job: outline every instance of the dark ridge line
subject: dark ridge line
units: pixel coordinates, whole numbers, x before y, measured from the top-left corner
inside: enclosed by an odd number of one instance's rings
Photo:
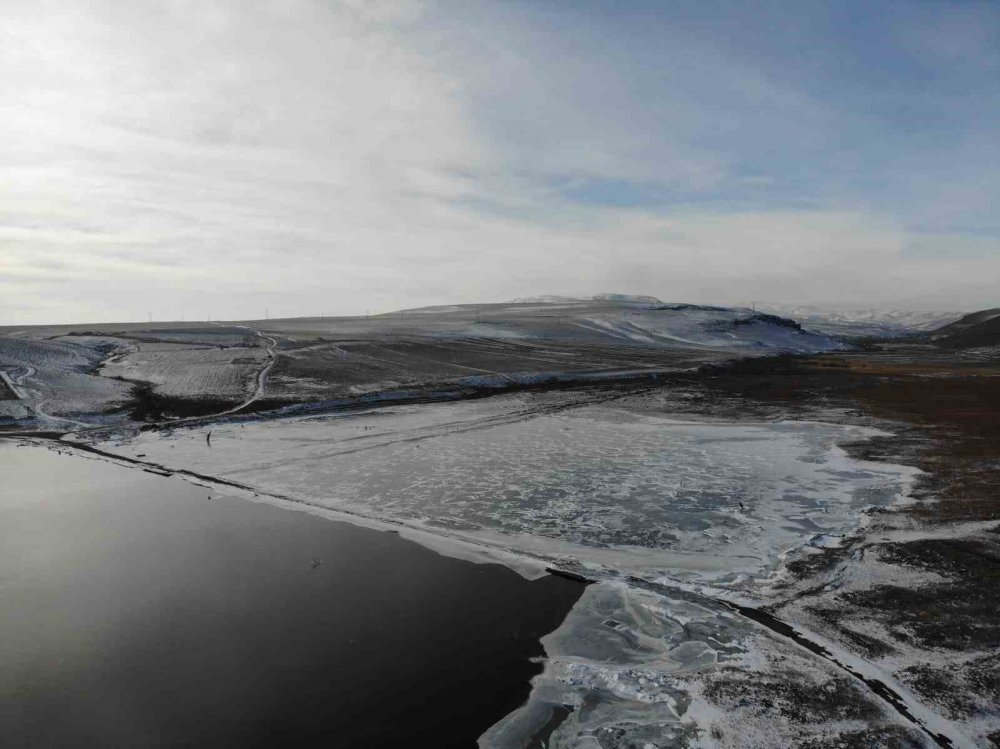
[[[586,585],[590,585],[595,581],[577,573],[550,566],[545,568],[546,572],[553,575]]]
[[[239,413],[212,414],[188,417],[174,421],[168,420],[135,424],[139,431],[172,430],[230,421],[270,420],[336,413],[349,413],[367,409],[476,400],[519,392],[545,392],[567,390],[617,390],[606,401],[651,390],[668,377],[688,370],[664,370],[641,373],[630,373],[605,379],[593,378],[581,378],[534,383],[512,383],[504,385],[487,385],[425,393],[409,391],[383,393],[351,399],[335,399],[298,403],[286,403],[267,409],[276,399],[262,398],[257,402],[265,405],[259,409],[250,408]],[[96,427],[110,429],[119,427]]]
[[[611,373],[606,377],[583,376],[570,379],[553,379],[533,383],[511,382],[504,384],[470,385],[449,390],[421,393],[414,391],[384,392],[350,398],[291,403],[277,398],[262,397],[238,410],[153,421],[111,425],[94,424],[86,433],[97,434],[119,430],[166,431],[219,423],[277,419],[336,413],[350,413],[366,409],[476,400],[519,392],[538,392],[604,390],[613,391],[602,402],[653,390],[670,377],[691,372],[695,368],[660,369],[635,372]],[[79,430],[68,430],[64,432],[17,430],[5,431],[0,424],[0,436],[49,438],[53,434],[68,434]],[[140,399],[134,395],[130,406],[124,406],[123,411],[135,410]],[[150,383],[127,380],[139,389],[150,389]],[[185,400],[162,397],[166,400]]]

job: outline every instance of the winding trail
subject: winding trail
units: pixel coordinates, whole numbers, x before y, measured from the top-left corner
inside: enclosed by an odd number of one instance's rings
[[[51,427],[66,428],[70,431],[75,431],[92,428],[94,425],[64,417],[56,416],[44,411],[45,400],[40,397],[40,391],[36,388],[30,388],[26,381],[37,373],[37,369],[29,365],[16,367],[25,370],[14,376],[10,376],[9,372],[5,371],[0,374],[18,400],[25,401],[25,405],[35,416],[39,420]]]
[[[0,370],[0,379],[13,395],[14,399],[23,400],[25,397],[20,388],[11,378],[6,371]]]
[[[247,408],[264,395],[267,376],[277,360],[275,350],[278,341],[273,337],[265,335],[261,331],[243,326],[234,326],[250,330],[261,339],[266,342],[267,356],[267,364],[258,372],[254,391],[249,398],[237,406],[213,415],[213,417],[223,416],[237,413]],[[210,417],[198,417],[202,418],[212,418]]]
[[[99,425],[53,415],[44,410],[47,402],[42,396],[42,392],[26,383],[38,371],[33,366],[17,366],[18,374],[13,374],[9,371],[0,371],[0,376],[18,400],[24,401],[26,406],[48,429],[64,429],[70,432],[89,431],[93,432],[105,429],[105,425]],[[276,349],[278,344],[277,339],[249,326],[227,324],[212,322],[220,327],[234,327],[250,331],[266,346],[266,362],[256,375],[253,392],[243,401],[237,405],[220,412],[176,419],[164,419],[151,425],[158,427],[197,423],[242,412],[264,396],[266,387],[267,377],[277,360]],[[127,350],[119,350],[100,363],[99,367],[107,362],[112,362],[138,350],[136,346],[129,346]]]
[[[94,424],[78,421],[71,419],[52,415],[43,410],[44,400],[39,400],[31,407],[37,417],[51,425],[56,426],[61,425],[71,425],[73,428],[68,432],[75,432],[81,430],[88,430],[96,428]]]
[[[33,376],[37,371],[34,367],[30,366],[23,366],[25,371],[13,379],[15,384],[19,386],[23,386],[27,378]]]
[[[244,410],[263,396],[265,392],[267,376],[277,360],[275,349],[277,345],[277,339],[249,326],[237,325],[228,325],[214,321],[210,324],[222,327],[234,327],[250,331],[261,340],[266,342],[267,362],[258,372],[253,393],[241,403],[229,409],[219,412],[175,419],[167,419],[156,422],[153,426],[174,426],[182,424],[192,424],[238,413]]]

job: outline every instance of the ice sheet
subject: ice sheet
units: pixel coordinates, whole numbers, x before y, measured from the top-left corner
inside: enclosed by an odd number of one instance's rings
[[[530,701],[489,729],[478,742],[485,749],[506,749],[525,745],[525,740],[535,736],[559,707],[571,711],[548,738],[548,747],[601,747],[608,748],[680,746],[700,730],[688,713],[691,701],[681,677],[688,673],[711,668],[746,656],[749,628],[735,617],[717,609],[613,583],[603,583],[589,587],[560,628],[543,639],[547,657],[543,673],[534,679]]]
[[[836,536],[853,527],[862,507],[886,504],[905,493],[913,476],[912,469],[852,460],[835,443],[864,436],[863,430],[821,423],[795,422],[749,424],[688,422],[598,405],[566,410],[540,407],[528,397],[384,409],[347,416],[301,418],[213,427],[211,446],[206,443],[207,427],[148,434],[113,447],[123,454],[232,481],[321,506],[380,518],[535,556],[638,574],[648,579],[689,579],[725,583],[766,574],[786,550],[822,536]]]

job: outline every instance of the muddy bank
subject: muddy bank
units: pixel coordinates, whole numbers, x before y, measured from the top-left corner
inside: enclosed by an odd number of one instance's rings
[[[201,417],[209,418],[238,405],[240,401],[208,397],[196,398],[187,398],[165,395],[156,392],[152,384],[140,383],[133,386],[130,403],[124,409],[134,421],[141,423],[160,423],[170,419]]]

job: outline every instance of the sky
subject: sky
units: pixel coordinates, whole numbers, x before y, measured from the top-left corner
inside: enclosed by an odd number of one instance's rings
[[[669,301],[724,304],[775,303],[964,311],[1000,305],[1000,2],[741,2],[629,0],[5,0],[0,6],[0,324],[215,319],[361,314],[434,304],[497,301],[533,295],[650,294]]]

